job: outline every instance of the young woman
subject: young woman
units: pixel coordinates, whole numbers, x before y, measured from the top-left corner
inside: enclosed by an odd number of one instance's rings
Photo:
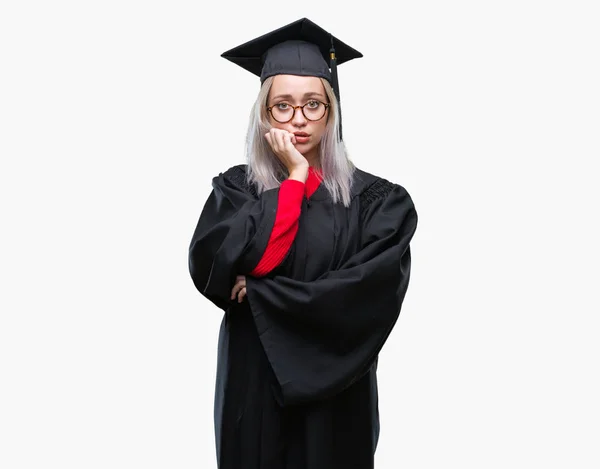
[[[189,271],[198,291],[225,312],[220,332],[215,407],[217,457],[220,469],[372,469],[379,432],[376,368],[378,354],[397,320],[409,282],[411,258],[409,244],[417,227],[417,213],[408,192],[400,185],[356,168],[347,156],[341,139],[336,64],[361,55],[305,18],[223,54],[261,77],[262,85],[251,114],[247,145],[247,163],[233,166],[212,179],[213,189],[202,211],[189,248]]]

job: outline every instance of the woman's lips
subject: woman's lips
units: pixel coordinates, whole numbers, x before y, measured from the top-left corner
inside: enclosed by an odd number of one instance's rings
[[[303,132],[297,132],[299,133],[294,133],[295,137],[297,143],[306,143],[309,141],[310,137],[309,135]]]

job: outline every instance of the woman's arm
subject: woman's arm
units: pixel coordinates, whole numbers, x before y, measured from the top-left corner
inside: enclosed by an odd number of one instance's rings
[[[266,249],[274,224],[277,211],[279,188],[267,190],[258,196],[246,182],[244,169],[240,166],[236,166],[212,179],[213,189],[204,206],[189,246],[188,259],[189,271],[196,288],[213,303],[225,311],[231,304],[230,295],[237,274],[250,272],[258,263]]]
[[[261,277],[267,274],[280,264],[283,260],[288,252],[294,240],[298,230],[301,206],[305,191],[305,186],[304,182],[294,179],[288,179],[282,182],[279,192],[277,211],[273,229],[265,251],[257,266],[249,274],[256,277]]]
[[[272,278],[247,278],[247,295],[261,341],[280,385],[280,402],[285,405],[326,398],[344,390],[363,375],[373,363],[397,320],[410,278],[411,255],[409,245],[417,226],[417,214],[412,201],[405,189],[387,182],[364,196],[369,203],[364,212],[362,231],[362,249],[349,259],[340,269],[329,272],[314,281],[305,282],[279,276]]]

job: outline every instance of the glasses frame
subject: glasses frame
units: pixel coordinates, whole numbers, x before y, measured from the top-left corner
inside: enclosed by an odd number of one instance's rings
[[[279,104],[283,103],[278,103],[274,105],[266,108],[267,110],[275,121],[279,123],[287,123],[293,120],[295,116],[297,109],[301,109],[302,114],[308,121],[315,122],[321,120],[327,114],[327,110],[330,108],[331,104],[329,103],[325,103],[319,100],[312,99],[303,105],[299,106],[294,106],[290,104],[286,103],[293,108],[293,112],[289,120],[284,121],[280,121],[275,118],[273,114],[272,109]],[[304,112],[304,107],[312,102],[317,102],[325,106],[325,110],[323,114],[320,118],[316,119],[309,119]]]

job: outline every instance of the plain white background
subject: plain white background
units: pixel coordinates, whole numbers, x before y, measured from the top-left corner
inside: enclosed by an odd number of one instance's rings
[[[599,17],[591,1],[444,1],[339,3],[310,1],[290,3],[168,1],[8,1],[0,6],[0,180],[2,224],[0,250],[0,468],[215,468],[212,414],[216,342],[221,313],[196,291],[187,272],[187,248],[214,175],[242,161],[248,113],[260,85],[257,78],[219,57],[223,51],[305,16],[365,54],[339,69],[346,144],[356,165],[407,187],[421,217],[413,243],[413,274],[401,316],[380,357],[381,432],[377,469],[482,468],[600,468],[599,285],[598,171],[600,110]]]

